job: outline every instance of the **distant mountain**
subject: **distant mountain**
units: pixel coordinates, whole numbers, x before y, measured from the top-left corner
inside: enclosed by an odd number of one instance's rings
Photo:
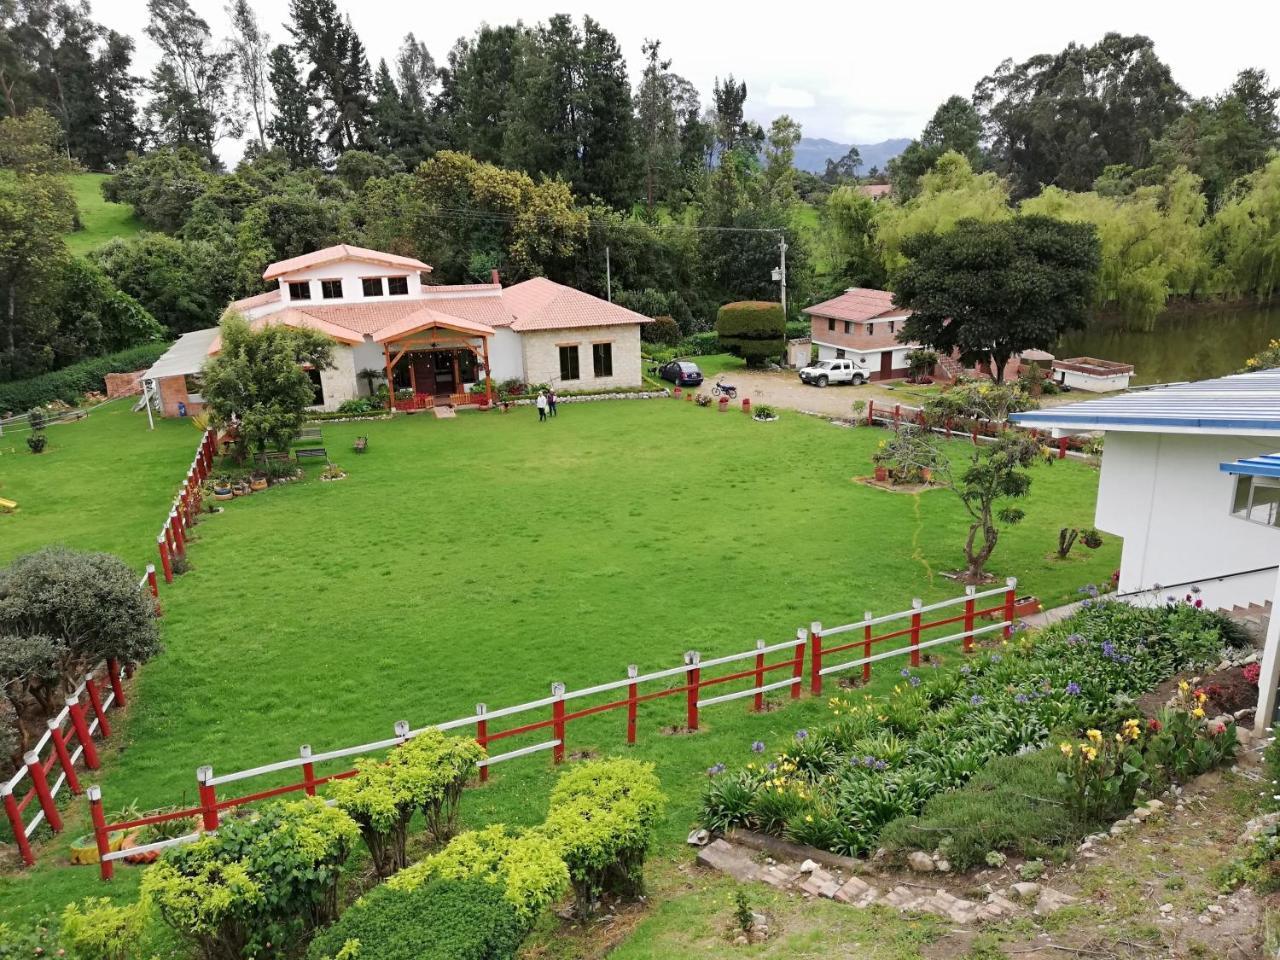
[[[795,147],[795,167],[817,174],[823,174],[827,159],[838,159],[846,154],[850,145],[821,138],[801,138]],[[901,153],[912,142],[907,138],[897,138],[883,141],[879,143],[857,146],[862,162],[859,173],[864,175],[874,166],[883,171],[888,161]]]

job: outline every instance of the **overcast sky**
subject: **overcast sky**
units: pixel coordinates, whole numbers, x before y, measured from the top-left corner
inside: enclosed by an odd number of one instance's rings
[[[714,78],[731,73],[748,83],[747,114],[766,125],[777,113],[788,112],[802,124],[805,135],[861,144],[917,135],[935,107],[953,93],[969,96],[975,83],[1008,56],[1019,60],[1036,53],[1058,51],[1069,42],[1093,43],[1107,31],[1148,34],[1180,83],[1195,97],[1217,93],[1245,66],[1263,67],[1280,82],[1280,4],[1270,0],[1221,0],[1210,4],[1180,0],[1075,0],[1069,3],[998,2],[794,3],[710,3],[693,0],[651,0],[581,6],[530,0],[491,0],[481,3],[415,3],[404,0],[337,0],[362,37],[374,67],[381,56],[391,61],[404,34],[412,30],[440,63],[457,37],[472,34],[481,23],[536,22],[558,12],[593,15],[618,37],[635,82],[642,65],[640,47],[646,37],[660,38],[674,70],[694,82],[708,102]],[[96,19],[137,39],[139,72],[149,72],[157,51],[142,33],[146,21],[145,0],[91,0]],[[285,41],[286,0],[256,0],[254,8],[275,42]],[[225,0],[191,0],[219,38],[226,32]],[[227,143],[224,159],[235,160],[240,147]]]

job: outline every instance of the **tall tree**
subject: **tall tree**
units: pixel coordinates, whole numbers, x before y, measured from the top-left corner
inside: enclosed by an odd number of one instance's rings
[[[371,74],[364,48],[349,20],[340,14],[334,0],[291,0],[288,30],[293,38],[296,52],[310,64],[306,85],[311,92],[311,105],[317,109],[321,139],[334,154],[361,145],[369,122],[369,97]]]
[[[1025,349],[1051,349],[1063,333],[1083,327],[1090,313],[1099,266],[1099,244],[1093,224],[1069,223],[1038,215],[1028,215],[997,222],[962,221],[946,234],[922,233],[909,238],[902,248],[909,262],[895,277],[895,303],[912,311],[898,335],[903,342],[913,341],[943,353],[957,351],[965,364],[989,363],[994,380],[1001,382],[1008,359]]]
[[[318,163],[318,149],[316,131],[310,114],[308,91],[300,79],[292,51],[287,45],[281,44],[272,50],[268,58],[268,78],[272,92],[272,116],[267,128],[267,134],[274,146],[282,151],[292,166],[302,168]]]
[[[824,172],[821,179],[827,183],[835,185],[855,180],[857,176],[857,172],[861,165],[860,153],[856,145],[851,145],[844,155],[836,159],[827,159]]]
[[[744,107],[747,96],[746,81],[738,82],[731,73],[723,82],[716,78],[713,89],[713,100],[715,139],[718,150],[724,153],[730,152],[741,146],[757,153],[765,135],[759,126],[744,118]]]
[[[1042,186],[1053,185],[1070,190],[1086,190],[1107,165],[1125,163],[1141,168],[1149,164],[1151,145],[1182,112],[1186,94],[1173,79],[1170,68],[1159,59],[1150,38],[1109,33],[1090,48],[1071,43],[1061,53],[1036,55],[1019,64],[1007,59],[991,74],[978,82],[973,100],[983,120],[997,170],[1011,178],[1018,197],[1033,194]]]
[[[141,86],[143,80],[131,73],[134,45],[133,38],[108,30],[95,64],[98,87],[102,90],[102,106],[100,159],[87,152],[82,158],[88,166],[100,168],[122,166],[129,154],[139,150],[142,135],[137,120],[135,93]]]
[[[889,174],[896,196],[908,199],[919,191],[919,178],[929,171],[940,157],[948,151],[963,155],[975,169],[980,165],[980,141],[982,133],[982,121],[972,103],[960,96],[952,96],[938,107],[918,140],[913,140],[902,153],[889,161]]]
[[[633,201],[637,170],[632,99],[625,61],[615,36],[589,15],[583,19],[583,29],[579,71],[582,109],[579,122],[578,145],[580,169],[574,179],[579,195],[586,197],[598,197],[615,206],[625,206]]]
[[[196,149],[213,167],[219,165],[214,146],[225,136],[238,136],[244,129],[230,90],[236,54],[215,44],[207,22],[198,16],[186,0],[148,0],[149,22],[144,32],[160,48],[161,58],[153,70],[150,84],[152,95],[146,114],[153,127],[151,134],[158,144]]]
[[[796,191],[795,147],[801,137],[801,125],[784,113],[773,120],[770,126],[765,150],[766,164],[764,173],[769,189],[776,201],[789,201],[795,199]]]
[[[416,116],[425,119],[429,114],[432,103],[433,91],[439,78],[439,71],[425,43],[417,40],[411,31],[405,37],[396,59],[396,81],[406,108]]]
[[[247,104],[252,115],[260,149],[266,149],[266,131],[269,120],[268,111],[269,102],[268,55],[270,44],[269,34],[260,27],[255,13],[248,0],[235,0],[227,9],[232,28],[230,44],[235,56],[237,82],[235,87],[237,95]]]
[[[635,95],[635,108],[647,210],[652,214],[657,200],[668,195],[676,181],[680,150],[680,129],[675,98],[675,86],[670,71],[671,61],[662,59],[660,53],[661,41],[646,39],[642,47],[645,58],[645,67]]]
[[[444,138],[452,148],[469,153],[482,162],[497,163],[503,158],[505,114],[516,97],[515,75],[525,37],[524,27],[517,25],[491,27],[485,25],[472,37],[459,39],[448,55],[448,67],[441,71],[441,90],[435,113],[444,130]]]
[[[515,95],[505,111],[505,130],[503,138],[503,164],[533,174],[558,175],[571,182],[579,170],[579,128],[586,106],[580,83],[582,35],[568,14],[557,14],[528,32],[521,45],[516,67],[514,89]]]

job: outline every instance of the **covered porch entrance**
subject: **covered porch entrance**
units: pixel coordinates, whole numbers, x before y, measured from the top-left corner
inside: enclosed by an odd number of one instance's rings
[[[492,403],[494,394],[490,372],[488,346],[492,328],[459,318],[445,317],[425,309],[407,317],[395,328],[386,329],[377,337],[383,346],[387,381],[391,386],[392,408],[407,411],[428,409],[439,406],[487,405]],[[470,392],[476,384],[484,384],[483,392]]]

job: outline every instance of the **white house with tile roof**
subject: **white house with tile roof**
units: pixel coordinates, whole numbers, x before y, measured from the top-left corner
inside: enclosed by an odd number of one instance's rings
[[[1277,686],[1280,682],[1280,618],[1268,616],[1280,603],[1280,420],[1280,370],[1266,370],[1146,390],[1012,415],[1011,419],[1025,427],[1051,431],[1054,436],[1101,431],[1105,436],[1095,520],[1097,527],[1124,539],[1117,593],[1135,602],[1164,602],[1168,596],[1183,597],[1193,590],[1210,608],[1252,608],[1258,621],[1268,621],[1257,724],[1269,725],[1275,708]]]
[[[371,381],[390,381],[396,388],[397,406],[406,409],[467,402],[476,386],[511,380],[550,384],[562,391],[637,386],[641,384],[640,329],[650,318],[542,277],[503,288],[496,277],[488,284],[436,285],[427,282],[432,268],[420,260],[347,245],[338,245],[272,264],[262,275],[276,286],[263,293],[231,303],[228,309],[253,325],[280,324],[316,330],[334,341],[334,366],[313,373],[319,408],[332,411],[347,400],[370,393]],[[221,341],[215,328],[184,336],[142,377],[164,416],[198,412],[201,406],[198,379],[205,360],[219,352]]]

